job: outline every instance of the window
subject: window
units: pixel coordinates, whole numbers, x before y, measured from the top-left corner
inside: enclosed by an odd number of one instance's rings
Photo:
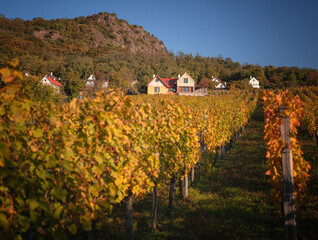
[[[184,83],[188,83],[188,78],[184,78]]]
[[[154,90],[155,93],[159,93],[160,92],[160,88],[159,87],[155,87]]]
[[[189,87],[186,87],[186,92],[189,92]]]
[[[182,92],[185,92],[186,90],[186,88],[184,86],[182,89]]]

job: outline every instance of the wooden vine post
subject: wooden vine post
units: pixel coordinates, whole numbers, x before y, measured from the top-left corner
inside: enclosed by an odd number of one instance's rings
[[[185,174],[185,180],[184,178],[185,184],[185,197],[188,197],[188,190],[189,186],[188,179],[188,174]]]
[[[134,239],[133,232],[133,220],[132,216],[133,208],[133,195],[131,191],[129,191],[128,196],[126,196],[124,200],[125,206],[125,226],[127,238],[128,240],[132,240]]]
[[[195,183],[194,182],[194,180],[195,174],[194,176],[195,173],[194,164],[191,169],[191,184]]]
[[[280,113],[280,118],[282,118],[283,122],[280,129],[281,131],[281,139],[285,142],[285,146],[282,151],[282,159],[283,181],[283,204],[284,214],[285,236],[286,240],[293,240],[297,239],[296,230],[295,202],[294,192],[293,169],[293,163],[292,152],[290,148],[290,143],[291,141],[289,136],[291,129],[291,122],[289,117],[282,116],[282,112],[287,108],[281,105],[279,109]]]
[[[157,229],[157,225],[158,211],[158,185],[156,181],[155,184],[153,192],[153,205],[152,209],[153,215],[152,224],[154,229]]]

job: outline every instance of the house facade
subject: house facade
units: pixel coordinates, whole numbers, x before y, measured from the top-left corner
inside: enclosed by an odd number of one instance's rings
[[[60,91],[63,86],[58,82],[58,78],[53,75],[53,73],[49,74],[48,74],[43,77],[41,81],[43,85],[50,86],[55,89],[58,93]]]
[[[185,73],[180,77],[178,75],[179,79],[177,81],[177,93],[186,92],[193,92],[195,91],[195,87],[196,83],[195,82],[189,74]]]
[[[146,85],[147,87],[147,93],[150,94],[177,94],[183,92],[194,92],[195,88],[195,82],[189,74],[185,73],[182,76],[178,75],[178,78],[162,78],[157,75],[154,75],[152,80]]]
[[[254,77],[250,76],[249,84],[254,88],[252,89],[259,89],[260,88],[259,81]]]
[[[226,83],[220,82],[215,86],[214,90],[229,90],[228,85],[227,87]]]

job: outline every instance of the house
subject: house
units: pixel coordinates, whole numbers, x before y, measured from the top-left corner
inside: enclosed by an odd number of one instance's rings
[[[43,77],[41,81],[43,85],[45,85],[53,87],[56,91],[60,91],[60,90],[63,86],[58,82],[58,78],[53,75],[53,73],[49,74],[48,74]]]
[[[189,74],[185,73],[182,76],[178,75],[178,78],[162,78],[157,75],[154,75],[152,80],[146,85],[147,87],[147,93],[150,94],[176,94],[184,92],[194,92],[195,88],[195,82]]]
[[[212,76],[212,82],[214,82],[218,83],[222,82],[218,77],[214,76]]]
[[[91,74],[86,80],[86,87],[94,87],[95,82],[96,80],[96,76],[93,74]]]
[[[109,85],[109,80],[104,80],[102,86],[102,88],[107,88]]]
[[[214,76],[212,76],[212,81],[216,83],[215,88],[214,86],[214,90],[229,90],[229,89],[226,82],[221,81],[220,79]]]
[[[227,87],[226,82],[222,83],[224,82],[222,82],[218,83],[215,87],[214,90],[229,90],[228,85]]]
[[[24,77],[31,77],[31,74],[27,71],[25,70],[24,69],[22,73]]]
[[[137,94],[139,93],[138,88],[139,81],[138,80],[134,80],[131,84],[129,89],[128,90],[126,94],[128,95],[132,95]]]
[[[249,84],[254,88],[252,89],[259,89],[260,88],[259,81],[254,77],[250,76]]]

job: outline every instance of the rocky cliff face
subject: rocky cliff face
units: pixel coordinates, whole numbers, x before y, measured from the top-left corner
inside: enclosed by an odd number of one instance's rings
[[[95,16],[98,27],[92,27],[91,32],[94,38],[93,43],[94,46],[100,46],[109,44],[124,49],[134,52],[161,53],[168,54],[167,50],[162,41],[160,41],[155,37],[149,33],[144,30],[141,26],[134,25],[130,25],[127,21],[123,20],[119,20],[114,14],[102,13]],[[105,28],[110,35],[106,36],[99,30]]]
[[[169,54],[163,43],[140,26],[135,25],[131,25],[126,21],[117,18],[116,14],[104,13],[100,13],[85,17],[80,17],[73,19],[58,19],[46,20],[42,18],[34,18],[33,20],[11,19],[11,20],[4,17],[0,17],[0,45],[4,46],[0,48],[0,54],[3,53],[20,56],[23,54],[39,55],[39,53],[52,54],[70,54],[95,56],[101,53],[117,51],[126,51],[134,53],[141,52],[151,54],[157,53],[162,54]]]

